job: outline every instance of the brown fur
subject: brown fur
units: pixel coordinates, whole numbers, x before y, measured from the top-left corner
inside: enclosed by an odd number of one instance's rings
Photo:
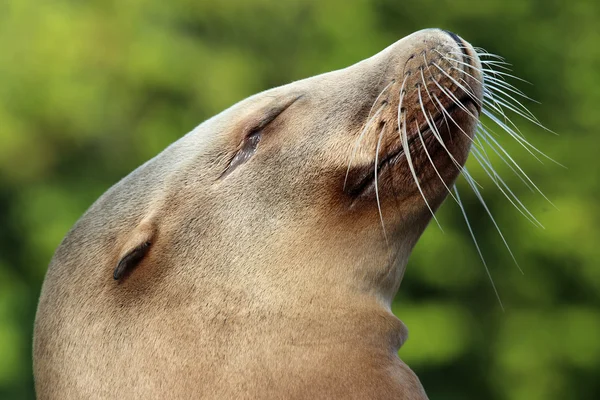
[[[398,96],[403,77],[425,64],[421,56],[435,57],[430,48],[460,52],[453,38],[441,30],[425,30],[406,37],[375,56],[346,69],[303,80],[250,97],[199,126],[106,192],[71,229],[53,258],[42,291],[35,327],[34,364],[37,396],[41,399],[189,399],[318,398],[423,399],[427,398],[415,374],[398,358],[397,351],[408,335],[405,326],[390,312],[390,304],[399,286],[408,256],[431,217],[414,183],[405,161],[398,161],[379,173],[379,192],[388,241],[384,238],[373,190],[355,196],[343,187],[350,156],[373,104],[386,85],[395,80],[374,106],[387,105],[364,137],[350,169],[348,188],[355,186],[362,172],[372,170],[378,134],[383,131],[382,157],[399,147],[397,118]],[[443,202],[447,192],[420,151],[412,155],[420,180],[433,209]],[[449,185],[459,174],[444,150],[431,144],[435,163]],[[118,280],[113,280],[113,269],[142,243],[148,243],[148,252]],[[261,137],[255,154],[234,168],[229,165],[259,125]],[[449,149],[458,161],[465,162],[471,141],[454,129]],[[407,78],[406,112],[420,123],[413,78]],[[472,133],[475,123],[459,110],[453,114],[466,132]],[[262,128],[259,122],[278,108],[283,111]]]

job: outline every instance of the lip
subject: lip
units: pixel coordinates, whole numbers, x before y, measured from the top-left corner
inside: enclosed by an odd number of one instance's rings
[[[372,164],[360,169],[353,180],[355,183],[347,186],[344,191],[355,199],[359,198],[372,190],[375,184],[375,170]],[[377,165],[377,176],[379,177],[393,166],[399,163],[405,155],[403,147],[398,140],[399,144],[392,149]],[[474,105],[478,115],[480,112],[480,106],[468,95],[464,95],[459,101],[460,105],[455,103],[448,107],[444,113],[440,113],[436,115],[433,121],[433,126],[440,126],[444,120],[446,113],[450,115],[457,110],[467,108],[470,104]],[[420,137],[424,140],[433,134],[429,126],[426,122],[419,127],[418,132],[413,131],[409,133],[408,145],[409,149],[413,143]]]

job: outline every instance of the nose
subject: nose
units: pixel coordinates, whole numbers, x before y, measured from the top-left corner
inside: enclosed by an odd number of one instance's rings
[[[448,35],[455,41],[463,56],[469,56],[469,54],[467,50],[467,46],[465,42],[458,35],[453,32],[446,30],[441,30]]]
[[[446,30],[441,30],[453,38],[456,43],[457,43],[459,47],[464,48],[465,46],[463,40],[456,34],[450,31]]]
[[[466,103],[473,103],[478,110],[483,98],[483,88],[480,65],[476,54],[471,45],[456,34],[445,30],[435,28],[420,31],[410,36],[408,40],[399,49],[399,53],[407,54],[406,61],[402,64],[402,94],[401,111],[404,110],[407,127],[414,130],[416,125],[421,127],[432,121],[427,117],[439,115],[445,117],[445,113],[454,108],[464,109]]]

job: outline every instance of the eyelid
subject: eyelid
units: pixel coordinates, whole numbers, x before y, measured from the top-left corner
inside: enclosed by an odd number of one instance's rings
[[[262,130],[295,102],[303,96],[302,94],[291,99],[282,105],[280,106],[269,109],[256,125],[246,130],[244,134],[242,142],[237,151],[230,161],[227,167],[220,176],[219,179],[223,179],[226,177],[238,167],[246,162],[255,154],[262,136]]]
[[[294,103],[304,95],[300,95],[296,97],[291,99],[282,105],[269,109],[263,117],[259,121],[256,125],[249,129],[244,136],[248,137],[263,129],[272,122],[282,113]]]

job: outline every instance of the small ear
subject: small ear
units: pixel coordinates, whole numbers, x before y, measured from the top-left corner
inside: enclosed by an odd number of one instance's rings
[[[119,280],[134,269],[146,255],[150,249],[155,238],[155,230],[153,224],[146,222],[142,222],[133,232],[120,253],[119,261],[113,273],[113,277],[115,280]]]

